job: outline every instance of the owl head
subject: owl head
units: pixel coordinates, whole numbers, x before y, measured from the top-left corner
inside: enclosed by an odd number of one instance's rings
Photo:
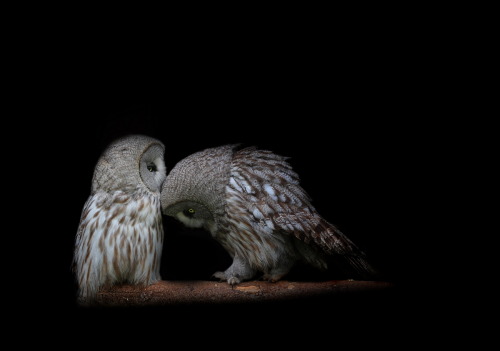
[[[219,218],[224,214],[225,202],[225,187],[229,180],[231,162],[235,145],[227,145],[219,147],[206,149],[191,155],[177,163],[168,175],[161,192],[161,202],[163,213],[176,218],[187,226],[197,228],[206,227],[211,231]]]
[[[164,145],[158,140],[148,136],[140,135],[130,135],[118,139],[112,142],[104,151],[101,155],[96,165],[92,182],[92,193],[99,191],[112,192],[117,190],[128,191],[134,191],[139,188],[154,193],[159,193],[166,177],[166,168],[164,160]]]

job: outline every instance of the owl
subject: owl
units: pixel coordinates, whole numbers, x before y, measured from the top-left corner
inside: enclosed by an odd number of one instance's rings
[[[224,145],[195,153],[178,162],[168,175],[161,192],[161,206],[164,214],[176,218],[188,227],[205,229],[223,246],[233,259],[231,266],[223,272],[215,272],[214,277],[233,285],[261,274],[264,280],[275,282],[286,276],[298,260],[323,270],[327,268],[327,255],[340,257],[365,276],[375,272],[367,261],[364,253],[345,235],[321,216],[311,204],[311,199],[299,183],[299,177],[285,158],[272,152],[253,147],[241,148],[236,145]]]
[[[161,279],[159,270],[163,244],[163,229],[160,202],[160,193],[162,185],[166,178],[166,167],[164,161],[164,145],[156,139],[141,135],[129,135],[114,141],[105,149],[98,161],[94,171],[91,188],[91,193],[83,208],[75,242],[73,266],[78,286],[78,299],[83,303],[92,302],[102,287],[120,283],[127,283],[137,285],[149,285]]]

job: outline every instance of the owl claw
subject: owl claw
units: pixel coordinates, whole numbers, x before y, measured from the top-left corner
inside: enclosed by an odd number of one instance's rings
[[[234,276],[232,276],[228,277],[225,273],[225,272],[218,271],[213,274],[212,277],[215,278],[219,279],[221,282],[226,281],[227,281],[227,283],[233,287],[241,282],[241,281],[238,277]]]
[[[227,280],[228,284],[232,286],[233,287],[241,282],[239,278],[233,276],[233,277],[228,278]]]
[[[211,275],[213,276],[210,277],[215,278],[220,280],[218,281],[226,281],[226,279],[227,279],[225,274],[223,273],[225,272],[218,271]]]

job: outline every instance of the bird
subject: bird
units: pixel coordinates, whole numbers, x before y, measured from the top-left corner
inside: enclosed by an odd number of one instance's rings
[[[366,254],[335,226],[322,217],[311,203],[311,198],[301,186],[299,177],[285,157],[268,150],[259,149],[255,146],[243,147],[239,144],[228,144],[198,151],[179,161],[170,171],[161,191],[161,205],[163,214],[175,218],[187,227],[205,229],[232,257],[232,264],[224,271],[216,271],[212,276],[233,286],[262,274],[261,279],[271,282],[277,282],[287,275],[299,260],[324,271],[328,268],[327,258],[331,256],[339,257],[360,276],[368,277],[377,273],[368,261]]]
[[[111,142],[100,155],[94,170],[91,186],[91,192],[82,210],[75,241],[72,266],[76,277],[78,301],[82,304],[90,304],[95,302],[97,294],[102,288],[123,283],[146,286],[161,280],[160,265],[164,235],[160,199],[161,187],[166,178],[166,168],[164,158],[165,147],[161,141],[145,135],[133,134],[121,137]]]

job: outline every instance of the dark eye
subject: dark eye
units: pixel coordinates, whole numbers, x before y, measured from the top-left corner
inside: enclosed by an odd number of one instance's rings
[[[157,170],[157,168],[155,164],[153,163],[148,163],[147,166],[148,171],[152,172],[156,172]]]

